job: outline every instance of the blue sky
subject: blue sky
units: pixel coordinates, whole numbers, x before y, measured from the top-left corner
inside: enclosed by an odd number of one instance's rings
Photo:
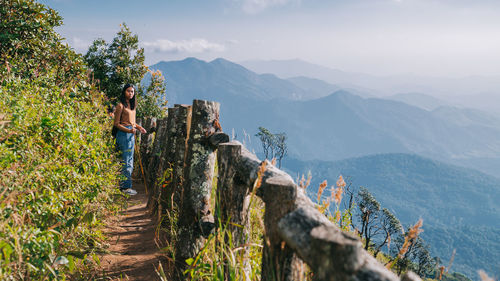
[[[385,75],[408,73],[437,76],[500,75],[500,1],[486,0],[279,0],[150,0],[139,1],[118,0],[43,0],[42,2],[59,11],[64,18],[64,26],[57,29],[78,52],[85,52],[92,40],[100,37],[110,41],[119,29],[119,24],[125,22],[137,33],[146,53],[147,65],[163,60],[176,60],[191,56],[207,60],[221,57],[234,61],[261,59],[300,59],[346,71]]]

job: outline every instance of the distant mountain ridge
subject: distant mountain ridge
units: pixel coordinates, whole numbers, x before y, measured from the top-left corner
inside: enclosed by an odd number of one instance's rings
[[[497,261],[500,261],[500,180],[482,173],[409,154],[380,154],[334,161],[302,161],[294,159],[286,159],[284,166],[292,175],[312,173],[312,181],[307,193],[314,199],[320,182],[326,179],[330,186],[334,184],[340,174],[352,181],[353,187],[366,187],[384,207],[390,209],[406,225],[412,224],[422,217],[424,221],[422,237],[429,243],[434,254],[445,260],[450,259],[453,248],[457,250],[452,270],[465,273],[471,277],[477,279],[477,269],[483,269],[493,273],[500,274]]]
[[[192,58],[187,58],[181,61],[160,62],[149,67],[154,70],[161,70],[167,82],[167,92],[170,100],[175,103],[191,101],[193,99],[204,99],[223,100],[229,98],[243,98],[253,100],[266,100],[277,98],[296,100],[315,98],[315,96],[308,96],[308,92],[297,86],[293,83],[279,78],[272,74],[257,74],[239,65],[221,58],[208,62]]]
[[[412,105],[431,111],[438,108],[442,106],[450,106],[450,104],[440,99],[427,95],[420,93],[402,93],[386,97],[384,98],[406,103]]]
[[[263,60],[243,61],[240,64],[257,73],[272,73],[282,78],[286,78],[298,76],[305,76],[313,78],[320,79],[343,88],[355,88],[371,89],[367,92],[372,92],[375,96],[384,97],[404,92],[414,92],[432,94],[430,95],[445,97],[455,105],[459,104],[470,107],[472,105],[477,108],[500,112],[500,76],[471,76],[456,78],[423,76],[419,75],[374,75],[344,71],[323,66],[296,59],[291,60]]]
[[[233,127],[240,134],[244,128],[252,137],[259,126],[264,126],[274,132],[287,132],[290,154],[303,159],[314,159],[335,160],[377,153],[414,153],[441,160],[467,166],[477,167],[484,171],[500,176],[500,170],[490,164],[500,163],[500,127],[492,126],[481,121],[487,119],[473,117],[460,109],[428,111],[402,102],[373,98],[363,98],[341,89],[330,95],[314,99],[319,93],[310,94],[298,85],[304,86],[304,82],[314,84],[310,87],[337,87],[320,81],[316,85],[314,79],[302,78],[302,82],[284,80],[272,75],[259,75],[239,65],[223,59],[206,62],[191,57],[182,61],[162,62],[150,67],[162,71],[166,78],[167,96],[171,103],[190,103],[194,99],[206,99],[219,101],[221,105],[221,120],[224,127],[229,133]],[[455,121],[465,116],[467,123]]]

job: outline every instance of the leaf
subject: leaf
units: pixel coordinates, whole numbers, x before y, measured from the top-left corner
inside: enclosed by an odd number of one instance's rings
[[[186,265],[187,264],[191,266],[193,264],[194,260],[193,258],[190,258],[186,259],[185,263],[186,261]]]

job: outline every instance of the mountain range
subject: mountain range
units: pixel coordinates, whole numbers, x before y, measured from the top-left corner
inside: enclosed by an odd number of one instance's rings
[[[454,78],[446,77],[437,77],[407,74],[393,75],[391,76],[373,75],[343,71],[303,61],[298,59],[292,60],[270,60],[266,61],[262,60],[244,61],[239,64],[257,73],[272,73],[283,79],[299,76],[306,76],[322,80],[339,86],[343,88],[351,88],[364,89],[365,92],[371,92],[374,96],[384,97],[407,92],[424,93],[429,95],[442,97],[449,101],[450,104],[457,106],[468,107],[472,106],[483,110],[487,110],[498,114],[500,111],[500,91],[499,76],[471,76]]]
[[[431,111],[399,101],[377,98],[363,98],[354,91],[346,91],[337,86],[316,79],[304,78],[281,79],[271,74],[257,74],[239,65],[223,59],[206,62],[191,57],[181,61],[161,62],[150,67],[155,70],[160,69],[166,78],[167,96],[171,103],[190,103],[194,98],[214,100],[221,102],[221,123],[228,132],[232,129],[241,134],[243,130],[253,136],[260,125],[274,132],[286,132],[288,135],[289,153],[295,157],[306,160],[316,159],[327,160],[335,160],[379,153],[412,153],[459,165],[475,168],[487,173],[500,177],[500,118],[484,112],[447,106],[441,106]],[[336,92],[327,94],[328,89]],[[258,145],[253,148],[259,150]]]
[[[179,61],[161,62],[150,67],[154,70],[160,70],[166,78],[167,97],[170,104],[179,103],[191,104],[193,99],[215,100],[221,103],[221,123],[225,131],[244,141],[249,149],[260,152],[260,144],[254,136],[261,125],[274,133],[286,132],[289,155],[283,166],[292,174],[304,173],[310,169],[315,180],[327,179],[332,184],[340,173],[351,178],[355,186],[366,186],[384,206],[394,211],[404,224],[414,223],[421,216],[425,221],[424,237],[431,244],[434,254],[445,260],[449,260],[452,250],[457,248],[454,269],[475,278],[477,269],[485,269],[493,273],[498,267],[499,254],[500,190],[500,117],[479,110],[452,106],[447,102],[419,93],[402,94],[381,98],[366,88],[297,75],[283,79],[273,74],[258,74],[238,64],[222,59],[207,62],[192,58]],[[312,193],[318,182],[313,182]]]

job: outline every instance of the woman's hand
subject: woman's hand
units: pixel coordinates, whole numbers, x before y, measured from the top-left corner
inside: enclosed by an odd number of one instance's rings
[[[130,129],[129,133],[135,134],[137,130],[135,128],[131,128],[133,129]]]
[[[143,127],[139,127],[139,131],[143,134],[147,133],[146,132],[146,131]]]

